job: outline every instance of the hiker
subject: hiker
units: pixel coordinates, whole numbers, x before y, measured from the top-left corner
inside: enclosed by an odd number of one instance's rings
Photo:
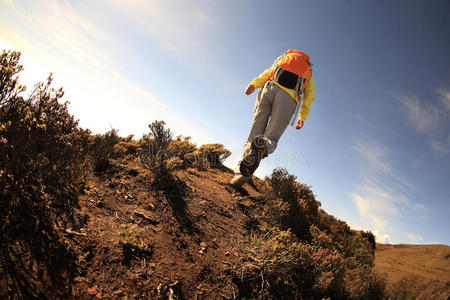
[[[245,91],[245,95],[249,95],[262,86],[256,98],[252,123],[249,135],[244,147],[242,158],[239,162],[235,174],[230,183],[233,187],[239,187],[249,181],[262,159],[273,153],[281,136],[291,120],[291,126],[295,123],[297,112],[299,117],[295,127],[298,130],[302,128],[307,117],[314,97],[314,81],[312,76],[310,57],[302,51],[290,49],[276,59],[272,66],[250,82]],[[300,105],[301,109],[298,114]]]

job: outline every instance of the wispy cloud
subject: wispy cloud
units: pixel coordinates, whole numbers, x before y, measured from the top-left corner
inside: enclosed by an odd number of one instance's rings
[[[438,140],[434,138],[432,138],[431,141],[431,146],[433,150],[440,153],[445,154],[449,153],[449,150],[447,145]]]
[[[403,106],[408,117],[410,123],[417,131],[425,133],[429,133],[439,128],[441,124],[445,114],[437,105],[429,101],[425,101],[414,95],[409,95],[404,94],[396,96],[396,98]]]
[[[138,27],[146,31],[154,39],[170,51],[177,55],[181,59],[185,59],[190,55],[196,53],[200,55],[205,53],[206,51],[202,46],[214,33],[218,31],[217,20],[213,18],[212,5],[207,1],[201,1],[196,5],[187,1],[156,1],[130,0],[125,2],[120,0],[107,0],[112,6],[117,8],[129,21],[138,25]]]
[[[446,111],[450,111],[450,91],[443,89],[437,89],[436,92],[440,95],[439,99],[444,107],[448,110]]]
[[[391,166],[389,162],[388,155],[391,153],[388,147],[376,141],[367,139],[365,140],[355,140],[353,144],[353,149],[361,155],[370,166],[369,170],[373,173],[382,173],[388,175],[398,183],[402,186],[402,188],[412,189],[414,186],[405,179],[397,174]]]
[[[221,49],[217,46],[225,39],[217,38],[225,36],[223,24],[229,21],[228,6],[211,1],[202,0],[194,2],[190,1],[168,0],[163,1],[155,0],[146,1],[142,0],[131,0],[127,1],[117,0],[105,0],[126,21],[128,26],[134,27],[135,31],[141,31],[151,39],[160,45],[182,64],[190,69],[194,74],[218,81],[222,86],[228,89],[243,89],[243,84],[234,79],[233,70],[221,62],[219,53]]]
[[[435,91],[436,97],[432,100],[425,100],[411,94],[400,94],[396,95],[396,99],[402,104],[403,110],[407,117],[409,123],[416,131],[421,133],[428,137],[430,141],[430,147],[435,151],[444,154],[449,154],[450,144],[445,135],[450,129],[450,92],[446,89],[438,89]]]
[[[373,232],[377,232],[376,236],[379,241],[391,242],[391,235],[393,228],[393,224],[396,219],[403,217],[406,213],[413,212],[418,213],[427,210],[423,204],[413,202],[409,196],[414,190],[414,186],[393,168],[390,162],[390,155],[392,151],[386,146],[374,140],[368,139],[360,139],[354,141],[353,148],[361,159],[361,178],[355,186],[355,190],[350,195],[361,219],[370,226]]]
[[[374,230],[373,233],[375,235],[377,243],[383,243],[392,244],[392,239],[390,235],[388,234],[381,233],[377,230]]]
[[[59,2],[44,0],[37,2],[28,2],[28,5],[21,3],[12,2],[8,5],[11,11],[17,19],[17,27],[10,26],[4,29],[5,39],[9,40],[14,44],[18,44],[24,48],[38,48],[50,51],[40,51],[40,55],[39,60],[46,60],[46,63],[51,63],[58,66],[57,59],[63,56],[81,65],[85,68],[98,71],[110,71],[109,66],[113,65],[113,60],[104,49],[100,49],[97,45],[102,45],[106,48],[115,48],[119,43],[114,37],[106,32],[100,27],[75,12],[68,2],[63,1]],[[31,54],[37,55],[39,51],[35,51]],[[59,51],[51,51],[50,47]]]
[[[376,242],[381,243],[392,243],[392,239],[391,236],[383,231],[384,229],[381,230],[372,228],[371,230],[374,235],[376,239]],[[359,225],[361,222],[349,219],[345,220],[349,226],[353,229],[356,230],[360,230],[367,231],[368,229],[366,225]],[[378,221],[380,220],[374,220],[376,221],[374,222]]]
[[[412,233],[407,233],[407,235],[409,242],[414,243],[418,243],[422,242],[423,238],[421,235],[417,235]]]
[[[141,134],[148,131],[147,124],[156,119],[162,119],[166,121],[171,129],[180,134],[191,135],[199,142],[211,141],[209,134],[202,129],[197,127],[165,105],[163,100],[157,98],[148,90],[125,77],[118,69],[108,50],[121,43],[113,35],[80,15],[72,9],[69,2],[65,2],[45,1],[29,2],[33,6],[30,12],[28,7],[23,7],[23,3],[8,2],[10,12],[17,21],[17,26],[2,26],[1,33],[5,43],[22,52],[24,61],[25,72],[29,73],[42,74],[42,68],[55,73],[55,83],[63,85],[66,92],[66,99],[71,100],[70,110],[80,120],[80,124],[97,132],[103,132],[113,127],[123,134]]]

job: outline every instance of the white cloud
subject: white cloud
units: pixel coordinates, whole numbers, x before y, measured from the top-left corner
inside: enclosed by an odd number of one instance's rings
[[[431,146],[433,150],[440,153],[445,154],[449,153],[449,149],[448,149],[447,145],[444,144],[438,140],[434,138],[432,138],[431,141]]]
[[[185,1],[156,1],[130,0],[125,2],[120,0],[109,0],[108,2],[115,7],[132,22],[137,23],[138,27],[142,28],[150,34],[152,38],[156,40],[168,50],[171,51],[181,59],[186,58],[186,56],[195,52],[201,54],[206,51],[202,47],[202,41],[204,42],[219,29],[212,15],[211,6],[206,0],[196,4]]]
[[[414,186],[393,168],[390,163],[390,155],[392,151],[386,146],[374,140],[364,139],[354,141],[353,149],[358,153],[362,159],[361,164],[361,179],[355,187],[354,192],[350,196],[357,210],[361,220],[374,232],[385,232],[382,234],[378,234],[378,239],[385,242],[392,242],[389,233],[392,234],[396,229],[393,224],[406,213],[413,211],[422,213],[427,210],[423,204],[412,202],[409,196],[414,190]]]
[[[388,244],[392,244],[392,240],[389,234],[383,234],[381,233],[377,230],[373,231],[373,233],[375,235],[376,241],[376,242],[381,243]]]
[[[404,111],[408,118],[410,125],[417,131],[424,134],[429,138],[431,149],[442,154],[448,154],[450,149],[450,141],[441,141],[446,139],[442,137],[442,134],[447,134],[448,130],[450,130],[450,91],[443,89],[436,89],[437,98],[432,101],[425,100],[410,94],[400,94],[395,97],[403,106]]]
[[[101,28],[76,13],[67,2],[40,1],[33,13],[18,13],[21,7],[15,8],[11,10],[19,20],[20,26],[1,26],[3,44],[10,46],[21,51],[23,57],[22,62],[25,68],[24,74],[33,81],[44,80],[43,72],[53,71],[55,75],[55,85],[62,85],[66,93],[65,99],[71,101],[69,108],[76,118],[80,118],[80,124],[91,129],[95,132],[103,132],[109,130],[110,126],[119,129],[119,133],[125,135],[133,133],[139,135],[148,131],[147,125],[156,119],[165,120],[170,128],[178,134],[191,135],[198,143],[211,142],[211,138],[205,130],[196,127],[188,120],[177,114],[149,91],[126,78],[117,70],[113,59],[108,51],[119,42]],[[28,33],[31,27],[32,34]]]
[[[385,230],[388,226],[389,223],[385,217],[396,213],[395,211],[391,211],[392,205],[389,203],[377,201],[377,199],[371,196],[367,197],[363,197],[362,195],[355,193],[352,194],[352,199],[356,206],[359,214],[362,221],[369,226],[369,228],[374,234],[377,238],[377,241],[382,243],[386,242],[386,237],[391,238],[387,235],[380,235],[379,232]]]
[[[450,91],[442,89],[437,89],[437,91],[436,91],[440,96],[439,98],[443,106],[449,111],[450,111]]]
[[[396,97],[396,98],[404,107],[409,119],[409,121],[414,128],[419,132],[428,133],[433,131],[439,128],[442,118],[442,113],[438,106],[434,104],[429,101],[425,101],[413,95],[402,94]]]
[[[352,198],[355,203],[357,207],[358,213],[359,211],[360,216],[367,216],[370,210],[370,200],[363,198],[361,195],[354,193],[352,194]]]
[[[126,25],[130,26],[139,31],[143,31],[148,38],[156,42],[175,57],[178,61],[197,75],[216,80],[226,89],[239,90],[243,89],[243,83],[237,81],[233,75],[234,70],[220,61],[220,50],[219,43],[225,39],[217,38],[225,35],[223,23],[228,22],[227,16],[228,6],[218,2],[202,0],[194,1],[167,0],[163,1],[155,0],[131,0],[127,1],[117,0],[106,0],[109,5],[116,9],[122,20],[126,20]],[[221,14],[217,14],[220,9]]]
[[[407,233],[408,240],[412,243],[420,243],[423,239],[421,235],[417,235],[412,233]]]
[[[389,195],[383,191],[371,191],[371,188],[366,187],[361,189],[361,193],[352,193],[351,197],[356,207],[358,212],[361,219],[370,224],[373,229],[381,229],[385,227],[388,223],[387,218],[394,217],[398,216],[400,214],[397,205],[396,200],[394,195]]]
[[[413,189],[413,185],[401,176],[397,175],[389,163],[388,156],[390,154],[390,150],[384,145],[374,140],[368,140],[364,140],[354,141],[353,148],[355,150],[362,155],[365,160],[369,163],[370,167],[370,171],[373,173],[383,173],[393,178],[396,182],[401,184],[405,188],[409,190]]]
[[[375,215],[370,215],[369,217],[371,222],[374,224],[375,228],[383,228],[387,225],[387,221],[386,220]]]

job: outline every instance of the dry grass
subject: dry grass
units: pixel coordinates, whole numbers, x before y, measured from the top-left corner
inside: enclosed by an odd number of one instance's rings
[[[375,268],[376,272],[387,275],[388,281],[388,291],[392,297],[418,297],[434,295],[432,299],[447,299],[450,295],[450,247],[445,245],[393,245],[377,244],[375,256]]]
[[[387,273],[390,282],[396,282],[406,276],[413,275],[417,275],[426,278],[444,281],[450,281],[450,247],[445,245],[391,245],[377,244],[375,263],[375,267],[378,272]]]

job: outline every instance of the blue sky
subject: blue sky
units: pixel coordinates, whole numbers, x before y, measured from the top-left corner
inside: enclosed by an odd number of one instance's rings
[[[22,1],[0,0],[0,48],[21,50],[25,70],[21,78],[30,86],[53,72],[56,86],[63,86],[73,114],[80,120],[80,124],[96,132],[104,132],[114,126],[123,135],[134,134],[139,137],[148,130],[147,124],[162,118],[175,133],[192,136],[197,143],[221,142],[234,153],[227,164],[235,166],[249,131],[255,95],[245,96],[243,92],[249,81],[268,67],[278,55],[290,48],[301,49],[311,56],[316,87],[316,99],[303,129],[297,131],[291,127],[286,130],[275,153],[263,161],[256,175],[267,176],[275,166],[285,167],[301,181],[310,184],[325,210],[358,229],[373,230],[379,242],[402,243],[441,243],[450,245],[449,229],[450,167],[450,5],[447,1],[177,1],[110,0],[88,1]]]

